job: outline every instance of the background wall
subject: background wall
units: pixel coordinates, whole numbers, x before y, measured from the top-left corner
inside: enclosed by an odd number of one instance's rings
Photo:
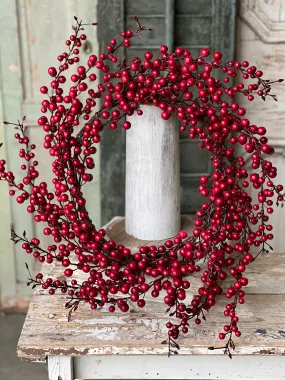
[[[264,78],[272,80],[285,79],[285,0],[241,0],[239,3],[239,13],[237,23],[237,31],[236,58],[240,61],[248,60],[251,64],[255,65],[264,72]],[[256,99],[252,102],[247,101],[245,97],[240,100],[247,110],[247,116],[252,123],[267,128],[269,142],[275,149],[275,154],[270,158],[278,170],[278,176],[276,182],[285,184],[285,84],[283,83],[274,85],[271,93],[277,95],[278,101],[276,102],[272,99],[268,99],[264,102],[261,98]],[[278,206],[275,210],[272,216],[273,232],[275,238],[272,242],[275,252],[284,252],[285,210]],[[256,197],[256,192],[251,194]]]

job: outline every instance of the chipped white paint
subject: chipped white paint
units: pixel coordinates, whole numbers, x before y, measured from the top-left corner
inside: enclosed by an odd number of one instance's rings
[[[19,72],[19,66],[14,64],[12,64],[9,66],[9,70],[12,72],[16,72],[14,73]]]
[[[109,315],[109,314],[105,316],[104,315],[104,319],[96,318],[92,318],[87,321],[85,320],[75,320],[79,323],[81,323],[85,325],[87,324],[98,325],[102,324],[106,325],[119,324],[124,324],[128,323],[118,316]]]
[[[159,319],[155,319],[155,318],[149,320],[141,319],[138,318],[136,321],[137,323],[141,323],[146,326],[151,328],[152,333],[153,332],[157,332],[161,327],[161,321]]]
[[[179,144],[179,132],[176,121],[174,117],[166,121],[161,118],[161,110],[153,106],[142,106],[143,115],[139,117],[136,113],[129,119],[132,124],[131,129],[127,131],[126,138],[126,232],[130,235],[136,238],[145,240],[166,239],[174,236],[180,231],[180,167]]]
[[[105,326],[99,329],[95,328],[91,331],[89,333],[90,337],[91,335],[93,339],[98,340],[108,341],[112,341],[117,337],[118,333],[118,327],[105,327]]]

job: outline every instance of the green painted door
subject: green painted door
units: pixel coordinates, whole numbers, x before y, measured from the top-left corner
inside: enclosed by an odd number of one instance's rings
[[[89,23],[96,21],[96,2],[92,0],[14,0],[1,0],[0,24],[1,30],[0,53],[1,111],[3,120],[16,121],[25,115],[30,136],[37,145],[37,155],[43,175],[40,179],[51,183],[52,177],[50,158],[42,146],[43,134],[42,130],[37,124],[37,120],[40,115],[41,102],[43,98],[39,91],[40,86],[50,81],[47,72],[48,66],[57,64],[57,56],[66,49],[65,41],[72,32],[71,26],[75,15]],[[24,205],[19,207],[14,200],[7,197],[7,184],[0,181],[0,193],[5,201],[1,207],[0,290],[2,307],[25,307],[32,291],[26,285],[28,275],[25,266],[26,261],[32,271],[36,271],[34,259],[23,252],[20,245],[11,246],[9,230],[11,223],[16,232],[20,234],[25,230],[28,237],[39,236],[45,245],[49,241],[44,241],[38,229],[42,230],[43,226],[34,224],[32,217],[26,211]],[[6,157],[9,168],[21,178],[23,174],[20,169],[21,161],[18,155],[19,148],[13,137],[15,130],[10,126],[3,127],[2,122],[0,132],[6,147]],[[98,179],[87,190],[87,199],[95,208],[98,197]],[[91,44],[96,54],[97,44],[94,29],[90,26]],[[5,153],[2,148],[0,152],[0,158]]]
[[[128,28],[133,29],[135,25],[134,16],[138,16],[141,24],[154,29],[143,33],[143,39],[136,39],[128,50],[120,54],[129,58],[137,56],[142,58],[146,51],[150,50],[158,55],[160,44],[167,44],[171,50],[178,46],[189,48],[193,56],[198,56],[201,47],[208,47],[212,50],[221,50],[226,61],[233,59],[234,49],[236,0],[120,0],[107,0],[98,2],[98,19],[102,21],[98,26],[98,39],[101,51],[119,32]],[[101,209],[103,222],[106,222],[116,215],[124,215],[125,131],[121,129],[114,131],[105,130],[103,135],[101,149]],[[180,137],[181,167],[181,209],[183,214],[193,214],[202,202],[197,190],[200,174],[210,172],[209,156],[206,151],[199,149],[197,141],[189,139],[182,133]]]

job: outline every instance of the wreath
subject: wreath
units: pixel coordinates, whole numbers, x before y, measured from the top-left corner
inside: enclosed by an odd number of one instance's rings
[[[10,196],[15,197],[18,204],[25,204],[35,223],[43,223],[43,235],[50,236],[51,244],[44,248],[37,237],[27,238],[25,232],[20,236],[12,230],[11,239],[41,263],[58,262],[63,269],[65,280],[46,278],[40,272],[34,277],[30,274],[28,285],[45,289],[52,295],[58,292],[68,295],[69,318],[82,302],[94,310],[108,304],[110,314],[117,310],[128,312],[131,301],[141,308],[145,306],[145,294],[149,291],[154,299],[163,293],[168,315],[176,317],[176,322],[167,322],[168,336],[164,343],[169,345],[169,354],[177,352],[178,345],[176,341],[180,334],[187,334],[189,324],[193,322],[199,325],[209,310],[215,306],[217,297],[223,293],[227,300],[224,312],[227,321],[218,337],[225,342],[223,349],[231,358],[231,350],[234,346],[233,338],[241,335],[239,328],[238,305],[245,303],[246,269],[259,255],[268,251],[273,237],[270,221],[274,202],[283,206],[284,200],[283,185],[273,183],[277,170],[267,157],[275,152],[269,144],[264,126],[255,126],[245,117],[246,111],[236,100],[237,95],[246,97],[250,102],[256,97],[277,99],[271,92],[271,85],[280,81],[263,80],[263,72],[245,61],[222,62],[222,52],[216,51],[211,57],[209,49],[203,47],[198,58],[194,58],[189,50],[178,46],[172,54],[164,44],[157,59],[148,51],[143,58],[118,61],[116,54],[121,47],[129,48],[133,38],[141,38],[140,33],[149,29],[141,25],[136,16],[137,31],[122,31],[120,41],[112,39],[103,54],[89,56],[87,64],[80,63],[79,53],[86,36],[83,23],[76,18],[73,32],[65,43],[68,50],[58,56],[59,67],[49,67],[48,73],[52,79],[49,86],[42,86],[39,91],[45,95],[38,123],[45,132],[43,145],[52,157],[53,189],[49,189],[45,181],[39,182],[38,162],[35,158],[35,146],[28,137],[24,118],[22,122],[5,124],[16,126],[15,138],[20,146],[19,155],[23,162],[24,177],[18,183],[12,172],[7,170],[5,160],[0,161],[1,180],[8,182]],[[93,180],[94,155],[104,129],[131,128],[131,122],[125,120],[125,116],[142,115],[142,104],[149,104],[159,108],[164,121],[174,115],[180,122],[180,131],[186,131],[191,139],[198,139],[199,147],[210,152],[213,171],[210,175],[201,175],[198,190],[205,200],[197,212],[192,237],[183,231],[160,246],[142,246],[133,254],[130,249],[107,238],[105,230],[96,228],[89,216],[82,190],[84,185]],[[201,286],[191,300],[187,294],[190,284],[188,276],[195,272],[201,272]],[[251,158],[252,173],[247,172],[245,159],[239,153],[240,145]],[[86,280],[80,283],[72,276],[79,271],[86,273]],[[259,191],[256,204],[248,193],[250,186]],[[96,70],[102,73],[102,83],[96,84]],[[67,80],[72,81],[68,92],[62,87]],[[214,79],[217,72],[223,72],[223,80]],[[77,71],[68,77],[68,71],[77,65]],[[98,99],[102,105],[99,111],[95,112]],[[259,247],[259,253],[252,254],[254,247]],[[224,286],[226,278],[230,278],[231,284]],[[86,95],[84,101],[80,101],[82,93]],[[202,260],[202,268],[196,263]],[[237,84],[230,84],[233,78]]]

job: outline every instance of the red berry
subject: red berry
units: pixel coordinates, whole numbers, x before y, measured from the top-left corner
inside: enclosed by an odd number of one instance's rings
[[[210,50],[207,48],[203,48],[202,50],[201,48],[200,54],[202,57],[206,57],[210,55]]]
[[[46,86],[42,86],[40,89],[40,91],[42,94],[46,94],[48,92],[48,88]]]
[[[163,53],[167,53],[168,49],[169,48],[165,45],[162,45],[160,48],[160,52]]]
[[[73,274],[73,270],[68,268],[68,270],[67,268],[64,272],[64,275],[67,277],[71,277]]]
[[[51,77],[55,77],[57,75],[57,71],[55,67],[49,67],[48,72]]]
[[[217,50],[214,54],[214,59],[217,60],[221,60],[222,56],[222,53],[218,51]]]

